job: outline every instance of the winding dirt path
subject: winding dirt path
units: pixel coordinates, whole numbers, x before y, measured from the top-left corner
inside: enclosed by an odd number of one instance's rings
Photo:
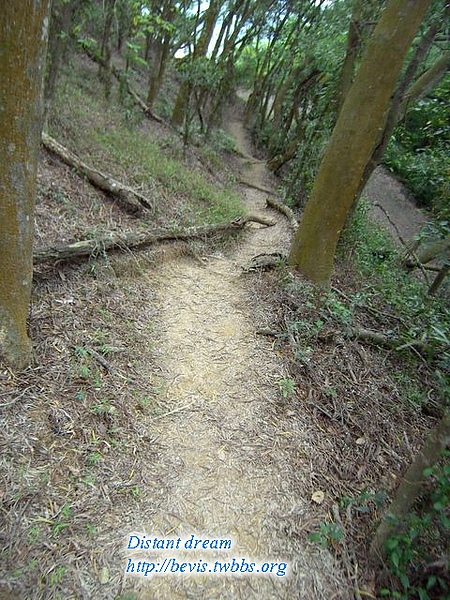
[[[397,245],[401,244],[400,236],[404,243],[414,238],[427,221],[427,215],[416,207],[414,199],[402,183],[397,180],[385,167],[380,166],[374,171],[365,188],[364,194],[373,204],[370,213],[371,218],[381,224],[390,234]]]
[[[185,598],[220,599],[347,599],[345,579],[329,553],[312,547],[303,547],[296,536],[286,532],[285,518],[295,510],[298,515],[309,501],[290,488],[285,476],[290,441],[286,424],[275,410],[280,399],[279,381],[287,377],[282,364],[268,341],[256,335],[249,295],[249,279],[242,275],[241,266],[257,253],[287,251],[290,233],[283,217],[270,211],[270,216],[277,219],[277,225],[268,229],[255,224],[244,235],[238,249],[227,256],[217,255],[208,258],[205,264],[184,258],[161,265],[155,277],[161,307],[159,318],[161,325],[159,355],[164,368],[163,377],[167,384],[164,394],[168,413],[161,423],[158,440],[162,447],[159,470],[166,495],[152,513],[145,515],[145,530],[149,537],[186,538],[192,534],[201,539],[232,539],[231,551],[172,551],[170,555],[181,561],[209,561],[205,574],[160,576],[140,582],[140,598],[165,599]],[[255,570],[264,562],[287,563],[286,576],[282,565],[275,567],[272,575],[220,576],[209,572],[215,561],[230,562],[234,557],[239,564],[256,562]],[[242,174],[248,180],[263,186],[271,185],[270,177],[261,161],[242,159]],[[247,187],[242,187],[246,203],[252,212],[269,215],[265,205],[266,193]],[[228,123],[241,152],[251,156],[251,147],[240,120]],[[309,472],[309,463],[305,468],[305,478]]]

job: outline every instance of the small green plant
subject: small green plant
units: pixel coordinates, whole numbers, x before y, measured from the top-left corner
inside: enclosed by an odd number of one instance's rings
[[[311,532],[308,537],[310,541],[320,543],[322,548],[332,547],[336,548],[344,536],[344,532],[342,527],[336,523],[328,523],[322,522],[319,527],[319,531]]]
[[[50,572],[49,577],[49,583],[51,587],[54,587],[60,584],[67,570],[67,567],[63,566],[59,566]]]
[[[28,542],[32,544],[37,542],[41,539],[42,533],[41,529],[40,529],[39,525],[37,525],[32,527],[29,531],[27,535],[27,538]]]
[[[282,398],[285,400],[292,396],[294,393],[296,388],[296,384],[294,380],[288,378],[284,378],[278,381],[278,383]]]
[[[81,389],[75,393],[75,398],[77,402],[83,402],[86,398],[86,391]]]
[[[58,515],[57,521],[53,524],[52,529],[53,534],[56,535],[65,529],[70,526],[71,513],[72,513],[70,506],[65,504],[61,509]]]
[[[384,505],[388,496],[385,491],[371,492],[368,490],[364,490],[355,497],[344,496],[340,501],[340,505],[344,508],[351,507],[356,513],[363,514],[370,513],[374,507],[376,509],[381,509]]]
[[[90,523],[87,523],[86,525],[86,529],[89,534],[91,535],[95,535],[96,533],[96,529],[94,525]]]
[[[97,452],[93,452],[87,456],[87,461],[88,465],[93,466],[97,464],[103,459],[103,455],[101,453]]]
[[[142,489],[137,485],[130,487],[130,492],[133,497],[137,499],[138,498],[142,496]]]
[[[80,365],[77,370],[77,374],[80,379],[84,379],[86,380],[90,378],[91,376],[91,372],[88,366],[86,365]]]
[[[105,398],[101,398],[96,402],[91,405],[91,409],[94,413],[98,415],[102,415],[106,414],[113,415],[117,414],[117,408],[111,403],[109,399]]]
[[[331,317],[340,324],[347,325],[351,323],[352,319],[352,311],[347,307],[332,294],[327,297],[326,306]]]

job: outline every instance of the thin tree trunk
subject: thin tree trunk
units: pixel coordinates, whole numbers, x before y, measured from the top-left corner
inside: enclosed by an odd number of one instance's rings
[[[199,39],[194,48],[192,56],[192,64],[195,64],[196,59],[206,56],[220,10],[222,0],[211,0],[205,14],[203,28]],[[171,123],[176,127],[181,126],[185,118],[188,111],[189,100],[191,95],[190,91],[192,88],[193,80],[182,82],[175,103],[171,119]]]
[[[116,0],[107,0],[105,19],[102,38],[101,51],[102,62],[99,68],[99,76],[104,85],[105,97],[108,101],[111,93],[111,47],[110,38]]]
[[[53,2],[50,23],[47,58],[47,70],[45,78],[44,93],[44,129],[46,128],[45,124],[47,121],[60,67],[66,46],[65,38],[63,34],[67,34],[69,30],[75,6],[74,3],[69,3]]]

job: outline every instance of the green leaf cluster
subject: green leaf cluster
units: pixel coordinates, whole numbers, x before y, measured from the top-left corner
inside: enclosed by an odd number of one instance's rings
[[[390,573],[398,584],[391,586],[395,589],[383,588],[380,592],[381,596],[405,600],[416,598],[423,600],[444,599],[449,597],[450,591],[450,580],[444,569],[440,568],[440,557],[433,554],[436,540],[440,539],[440,546],[446,546],[441,538],[450,539],[450,452],[443,452],[443,461],[437,465],[424,470],[424,475],[428,481],[428,495],[414,513],[410,514],[400,532],[390,537],[386,545]]]

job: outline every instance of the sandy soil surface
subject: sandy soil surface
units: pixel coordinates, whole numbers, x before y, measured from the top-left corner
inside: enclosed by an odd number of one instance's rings
[[[427,221],[427,217],[425,213],[418,209],[411,194],[385,167],[379,166],[372,175],[364,191],[364,195],[373,203],[370,213],[371,217],[382,225],[391,235],[396,243],[407,242],[416,236]]]
[[[280,383],[287,375],[270,342],[257,336],[249,297],[251,290],[241,268],[253,256],[262,252],[287,252],[290,236],[285,218],[265,208],[267,194],[243,185],[242,192],[250,212],[275,218],[278,224],[269,228],[255,224],[244,234],[238,248],[229,254],[204,257],[202,262],[186,258],[165,264],[159,268],[156,277],[160,307],[159,320],[161,324],[159,354],[168,385],[165,393],[174,414],[165,419],[160,435],[164,448],[161,460],[172,478],[164,509],[142,520],[142,527],[149,536],[215,538],[232,539],[232,551],[214,553],[202,551],[184,553],[184,561],[219,561],[256,562],[255,569],[263,570],[263,562],[286,563],[286,576],[280,575],[285,567],[274,567],[272,575],[225,577],[207,571],[205,575],[161,577],[153,580],[150,587],[143,579],[140,593],[142,598],[177,598],[244,599],[281,598],[349,598],[344,577],[328,552],[303,545],[284,530],[284,516],[300,510],[309,500],[290,488],[283,475],[290,443],[282,419],[277,416],[276,405],[280,395]],[[270,176],[260,161],[242,158],[242,176],[256,185],[271,186]],[[251,145],[240,121],[232,120],[228,127],[242,153],[251,157]]]

